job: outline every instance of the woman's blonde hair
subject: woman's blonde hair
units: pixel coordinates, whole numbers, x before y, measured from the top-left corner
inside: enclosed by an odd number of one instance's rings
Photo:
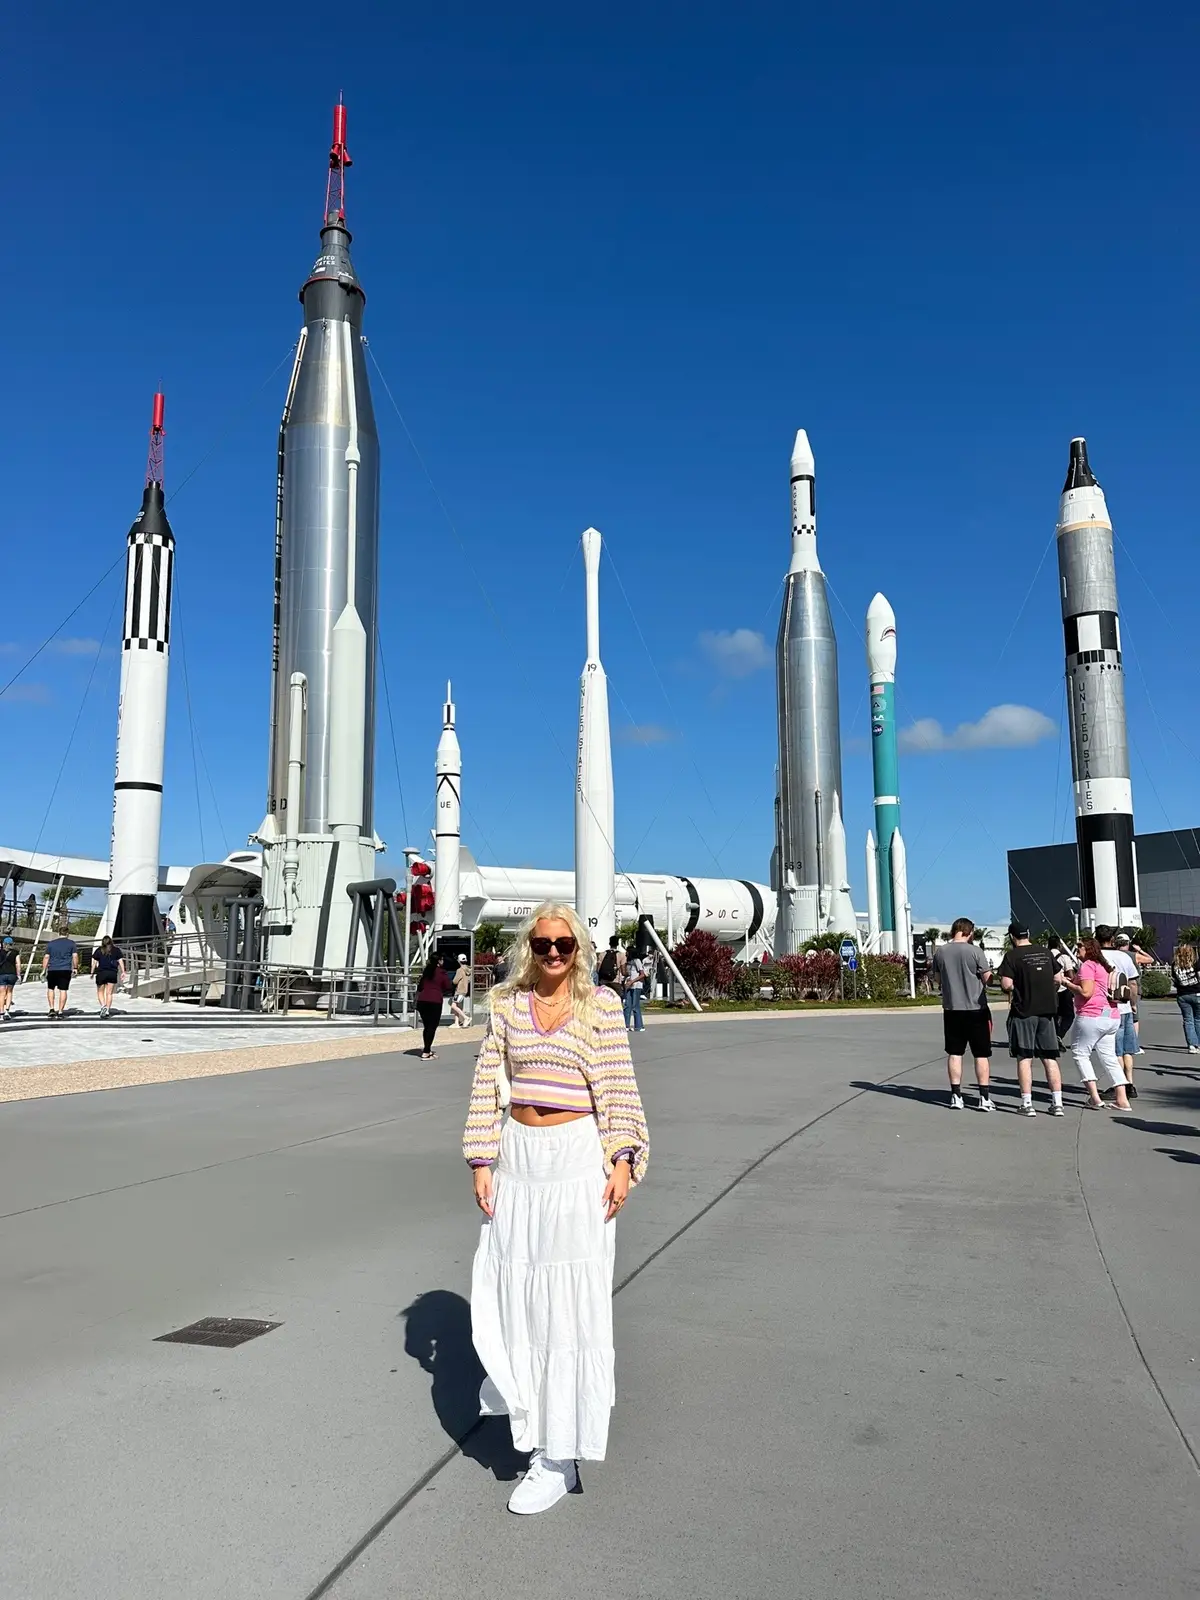
[[[1196,954],[1193,945],[1182,943],[1175,947],[1173,958],[1174,965],[1181,968],[1194,968],[1196,964]]]
[[[574,909],[562,903],[546,902],[537,908],[519,930],[512,946],[508,952],[509,977],[493,991],[499,999],[533,990],[541,970],[533,953],[530,942],[537,924],[544,920],[560,921],[568,925],[577,947],[568,979],[574,1018],[590,1027],[595,1021],[595,990],[592,976],[595,965],[595,952],[591,939]]]

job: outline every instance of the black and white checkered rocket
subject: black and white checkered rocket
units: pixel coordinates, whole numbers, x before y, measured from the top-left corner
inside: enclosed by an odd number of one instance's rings
[[[1140,914],[1121,645],[1112,530],[1104,495],[1090,468],[1085,439],[1071,441],[1069,466],[1060,502],[1057,544],[1066,657],[1066,676],[1083,924],[1139,925]]]
[[[110,878],[104,926],[117,940],[151,936],[159,927],[157,905],[174,551],[174,537],[166,515],[162,475],[162,399],[156,396],[147,479],[141,509],[128,534],[126,580]]]

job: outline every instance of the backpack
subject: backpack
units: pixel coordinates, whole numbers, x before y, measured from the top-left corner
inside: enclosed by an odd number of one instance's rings
[[[610,985],[615,982],[618,968],[617,955],[614,950],[610,949],[604,953],[599,965],[598,976],[601,983]]]

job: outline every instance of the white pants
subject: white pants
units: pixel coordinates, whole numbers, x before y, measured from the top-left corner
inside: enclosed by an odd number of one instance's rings
[[[1115,1041],[1118,1029],[1118,1018],[1103,1015],[1092,1016],[1078,1015],[1075,1020],[1071,1043],[1071,1050],[1082,1081],[1086,1083],[1097,1081],[1090,1057],[1095,1052],[1111,1086],[1125,1085],[1125,1077],[1123,1067],[1115,1052]]]

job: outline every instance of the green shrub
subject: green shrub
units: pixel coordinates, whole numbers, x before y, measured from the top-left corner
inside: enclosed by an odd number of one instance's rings
[[[1168,998],[1172,993],[1172,984],[1169,972],[1160,968],[1147,968],[1141,973],[1139,981],[1141,994],[1146,998]]]
[[[862,957],[860,967],[860,995],[864,987],[872,1000],[881,1003],[886,1003],[909,997],[907,962],[904,957],[895,955],[867,955]]]
[[[758,999],[763,980],[762,968],[757,964],[735,963],[730,987],[727,994],[727,998],[741,1002],[751,1002]]]

